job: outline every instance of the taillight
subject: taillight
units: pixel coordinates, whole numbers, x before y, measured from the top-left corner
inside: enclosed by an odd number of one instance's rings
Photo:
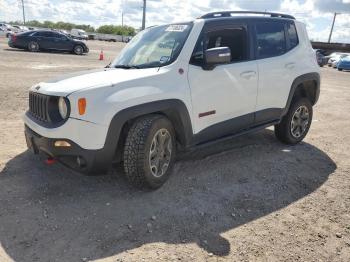
[[[11,34],[11,39],[14,43],[16,41],[17,37],[14,33],[12,36]]]

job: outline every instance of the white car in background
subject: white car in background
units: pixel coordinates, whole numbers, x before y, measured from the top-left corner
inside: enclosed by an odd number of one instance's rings
[[[350,54],[344,53],[332,53],[330,56],[329,60],[328,61],[328,66],[331,67],[336,68],[337,63],[343,58],[347,56],[348,55]]]
[[[13,25],[12,27],[15,32],[17,33],[22,32],[29,31],[28,27],[24,26],[17,25]]]
[[[4,23],[0,23],[0,37],[5,37],[9,38],[14,32],[13,27],[11,25]]]
[[[70,33],[70,34],[72,37],[73,38],[81,40],[88,40],[88,36],[87,34],[84,30],[80,29],[72,29]]]

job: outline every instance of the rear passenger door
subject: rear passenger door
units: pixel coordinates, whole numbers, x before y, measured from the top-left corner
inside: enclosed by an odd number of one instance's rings
[[[256,55],[259,73],[259,81],[255,120],[256,124],[279,119],[281,114],[282,110],[286,105],[290,89],[294,80],[297,76],[298,58],[297,53],[298,39],[294,23],[293,21],[266,21],[255,23],[255,38]]]
[[[54,39],[53,37],[55,33],[54,32],[46,31],[40,31],[42,32],[38,32],[34,35],[37,40],[39,44],[40,48],[45,49],[55,49],[53,39]]]

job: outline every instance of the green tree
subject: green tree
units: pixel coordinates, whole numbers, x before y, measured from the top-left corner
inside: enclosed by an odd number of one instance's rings
[[[82,24],[77,24],[66,22],[61,21],[57,22],[47,21],[41,22],[36,20],[26,21],[26,25],[32,27],[44,28],[57,29],[65,30],[69,31],[74,28],[85,30],[87,32],[95,32],[106,34],[122,35],[127,36],[134,36],[135,34],[135,28],[134,28],[130,26],[110,25],[106,25],[100,26],[96,31],[95,28],[90,25]],[[13,21],[15,22],[10,22],[10,24],[22,24],[22,23],[18,21]]]
[[[135,30],[133,27],[127,26],[122,26],[108,25],[105,25],[101,26],[96,30],[98,33],[109,34],[121,35],[130,36],[134,36],[135,34]]]

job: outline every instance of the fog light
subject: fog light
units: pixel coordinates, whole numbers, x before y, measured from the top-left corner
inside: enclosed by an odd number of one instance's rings
[[[54,146],[57,147],[71,147],[71,144],[69,142],[65,141],[57,140],[59,141],[55,141]]]

